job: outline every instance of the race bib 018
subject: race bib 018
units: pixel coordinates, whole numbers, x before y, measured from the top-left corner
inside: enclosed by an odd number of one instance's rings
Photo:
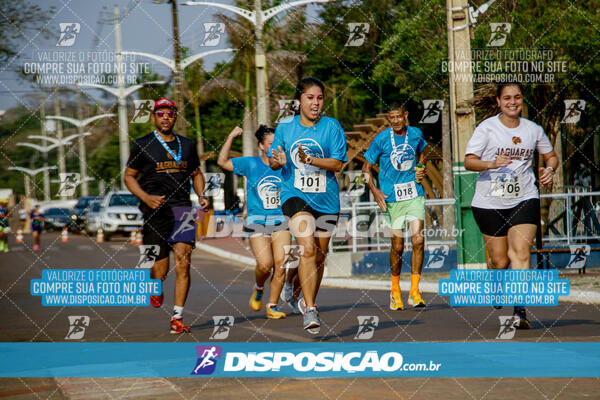
[[[418,194],[415,182],[413,181],[403,183],[394,184],[395,201],[403,201],[413,199],[419,196]]]
[[[320,170],[312,172],[306,172],[296,169],[295,172],[294,187],[305,193],[326,193],[326,173],[324,170]]]

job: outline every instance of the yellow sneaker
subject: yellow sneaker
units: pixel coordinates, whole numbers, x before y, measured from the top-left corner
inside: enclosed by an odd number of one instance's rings
[[[266,306],[266,310],[267,318],[272,319],[285,319],[287,315],[283,312],[279,311],[276,304],[267,304]]]
[[[262,307],[262,295],[263,297],[264,290],[258,290],[255,286],[249,301],[250,308],[254,311],[260,311]]]
[[[414,291],[409,292],[409,296],[407,301],[409,305],[413,306],[415,308],[421,308],[426,306],[425,302],[424,301],[421,296],[420,291],[416,290]]]
[[[391,291],[390,294],[390,309],[395,311],[396,310],[402,310],[404,309],[404,305],[401,299],[401,292],[399,291]]]

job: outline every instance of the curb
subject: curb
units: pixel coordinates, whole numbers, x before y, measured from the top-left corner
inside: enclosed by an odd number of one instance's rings
[[[197,241],[195,245],[196,249],[198,249],[215,256],[232,261],[234,261],[246,265],[254,266],[256,264],[256,260],[251,257],[241,255],[224,250],[217,247],[205,244]]]
[[[374,290],[391,291],[391,282],[365,279],[340,277],[341,278],[323,278],[322,285],[327,287],[366,290]],[[253,266],[257,263],[254,258],[237,254],[212,246],[200,242],[196,242],[196,248],[218,257],[240,263],[246,266]],[[569,296],[561,296],[559,301],[587,304],[600,304],[600,292],[581,290],[571,290]],[[429,282],[422,282],[419,287],[422,293],[438,293],[438,284]],[[401,280],[400,284],[401,290],[406,291],[410,290],[410,282]]]

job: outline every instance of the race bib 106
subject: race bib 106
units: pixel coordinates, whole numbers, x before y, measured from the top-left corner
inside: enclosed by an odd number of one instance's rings
[[[518,198],[522,196],[524,192],[520,174],[517,176],[502,176],[497,178],[492,181],[489,194],[490,196],[502,198]]]

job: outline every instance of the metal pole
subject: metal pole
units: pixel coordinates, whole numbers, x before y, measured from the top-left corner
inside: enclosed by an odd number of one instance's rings
[[[87,178],[87,170],[86,153],[86,149],[83,134],[78,139],[78,143],[80,163],[80,170],[81,192],[81,196],[89,196],[89,190]],[[77,117],[80,121],[83,120],[83,108],[81,94],[81,90],[78,86],[77,93]],[[84,133],[84,127],[80,124],[78,126],[78,133]]]
[[[259,125],[270,125],[270,121],[268,120],[266,80],[266,60],[265,51],[263,45],[263,32],[262,9],[261,0],[255,0],[255,60],[256,76],[257,98],[257,117]]]
[[[173,40],[174,48],[174,58],[175,66],[174,75],[175,81],[174,90],[174,96],[176,104],[178,108],[177,133],[183,136],[186,136],[185,127],[185,111],[183,93],[183,77],[181,69],[181,55],[179,34],[177,6],[177,0],[170,0],[172,5]]]
[[[60,120],[56,120],[56,134],[59,141],[58,150],[58,164],[59,174],[63,174],[66,173],[66,164],[64,148],[63,141],[62,143],[63,135],[62,123]],[[54,88],[54,116],[61,116],[60,103],[58,92],[58,88],[56,85]]]
[[[457,242],[458,268],[480,268],[486,266],[486,260],[483,241],[482,237],[474,219],[470,204],[478,174],[470,171],[465,171],[463,158],[467,143],[471,136],[475,125],[474,108],[467,103],[473,96],[472,73],[470,69],[458,77],[456,73],[449,73],[450,97],[452,131],[454,139],[453,148],[454,160],[453,170],[455,175],[456,216],[458,233]],[[471,57],[468,5],[467,0],[447,0],[447,27],[449,55],[449,65],[470,65]]]
[[[44,201],[51,201],[50,188],[50,179],[49,170],[47,169],[43,171]],[[45,123],[45,97],[40,104],[40,110],[41,132],[42,136],[47,136],[46,128]],[[48,152],[44,152],[43,155],[44,164],[43,165],[46,169],[48,166]],[[44,140],[42,145],[47,146],[48,142]]]
[[[442,172],[443,174],[443,198],[454,198],[454,190],[452,170],[452,153],[450,124],[450,120],[448,112],[449,108],[447,102],[445,102],[442,113],[442,142],[443,164]],[[447,206],[442,204],[443,227],[446,233],[444,239],[448,240],[448,234],[455,226],[455,205]]]
[[[31,180],[28,174],[23,174],[24,176],[24,183],[25,195],[27,199],[31,198]]]
[[[119,94],[118,97],[118,110],[119,132],[120,164],[120,179],[121,189],[125,190],[124,179],[124,173],[129,155],[129,147],[128,124],[127,117],[126,98],[124,88],[124,77],[121,70],[122,60],[122,49],[120,23],[120,14],[119,9],[116,5],[114,9],[115,19],[116,51],[117,55],[117,77]]]

